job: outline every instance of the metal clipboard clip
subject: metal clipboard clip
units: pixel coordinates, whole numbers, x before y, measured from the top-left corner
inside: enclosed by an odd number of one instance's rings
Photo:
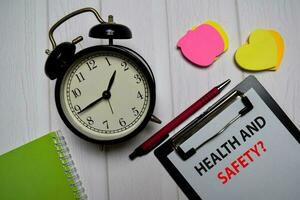
[[[230,125],[253,109],[253,106],[248,97],[239,91],[235,90],[222,99],[218,102],[210,107],[203,113],[192,121],[181,130],[172,137],[171,140],[173,147],[177,153],[183,160],[187,160],[193,155],[202,147],[206,144],[214,139],[225,131]],[[244,108],[239,111],[237,115],[233,118],[220,130],[212,136],[197,146],[191,148],[185,152],[180,146],[181,144],[193,135],[199,130],[203,127],[217,115],[223,111],[226,107],[233,103],[236,98],[240,97],[240,98],[244,106]]]

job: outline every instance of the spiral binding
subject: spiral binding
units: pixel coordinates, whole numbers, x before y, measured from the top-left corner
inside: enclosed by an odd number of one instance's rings
[[[70,153],[69,148],[68,148],[65,140],[60,131],[57,131],[57,137],[52,137],[54,144],[58,154],[59,158],[61,161],[64,168],[64,171],[67,176],[67,178],[73,191],[74,196],[76,200],[87,200],[87,196],[81,182]]]

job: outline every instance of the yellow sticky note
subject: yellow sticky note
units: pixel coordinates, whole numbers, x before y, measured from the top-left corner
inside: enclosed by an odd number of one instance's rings
[[[208,24],[214,27],[220,34],[224,42],[224,51],[226,51],[228,49],[229,43],[228,37],[226,33],[222,27],[217,23],[213,21],[209,20],[204,23],[207,24]]]
[[[199,26],[197,26],[196,25],[191,28],[193,30],[194,30]]]
[[[238,48],[235,54],[235,59],[237,63],[241,68],[252,71],[257,71],[268,70],[277,66],[278,60],[278,52],[277,43],[273,36],[273,35],[270,31],[262,29],[258,29],[253,32],[250,35],[247,43]]]
[[[224,52],[228,49],[229,45],[229,40],[227,35],[225,31],[222,27],[221,25],[220,25],[216,22],[209,20],[205,22],[202,24],[206,24],[211,26],[219,33],[223,40],[224,44]],[[192,30],[195,30],[198,26],[194,26],[190,29]],[[216,59],[218,59],[217,57]]]

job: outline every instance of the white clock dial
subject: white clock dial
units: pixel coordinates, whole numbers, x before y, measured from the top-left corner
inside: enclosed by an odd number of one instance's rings
[[[120,54],[109,52],[99,52],[90,54],[71,66],[67,71],[62,81],[60,91],[60,100],[62,109],[68,120],[75,128],[88,137],[98,140],[112,140],[124,137],[132,132],[142,123],[146,116],[149,109],[150,101],[150,94],[149,85],[144,75],[137,65],[126,57]],[[111,87],[109,87],[111,81]]]

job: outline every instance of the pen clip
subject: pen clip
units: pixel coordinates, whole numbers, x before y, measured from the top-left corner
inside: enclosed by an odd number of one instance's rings
[[[244,106],[233,119],[232,119],[220,130],[215,134],[200,144],[196,147],[193,147],[189,149],[189,150],[185,152],[180,146],[185,140],[173,138],[173,146],[178,155],[184,160],[188,159],[196,153],[198,149],[199,149],[209,142],[211,141],[221,134],[232,124],[241,117],[243,116],[253,109],[253,106],[248,97],[241,93],[237,91],[234,91],[222,100],[214,105],[210,108],[207,110],[195,120],[191,121],[195,124],[190,124],[186,125],[189,126],[193,127],[191,128],[184,127],[183,130],[185,131],[179,131],[180,134],[176,134],[178,138],[179,138],[181,134],[184,135],[188,135],[184,137],[186,139],[190,137],[200,129],[207,123],[215,116],[223,110],[224,110],[226,106],[229,101],[232,102],[232,100],[238,96],[240,96],[242,102]],[[209,120],[204,120],[207,119]],[[191,134],[188,133],[190,132]]]

